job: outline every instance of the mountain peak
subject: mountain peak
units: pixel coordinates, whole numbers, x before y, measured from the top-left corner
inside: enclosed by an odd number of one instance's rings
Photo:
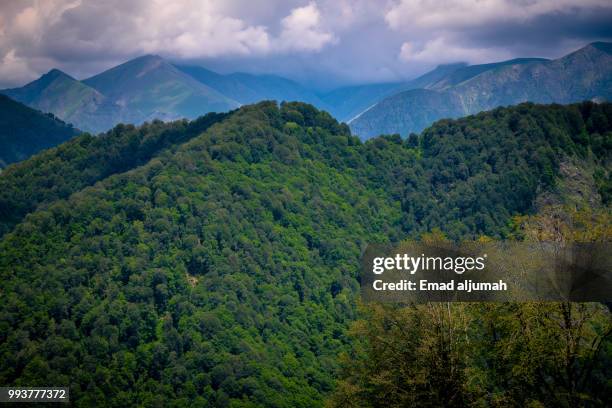
[[[135,61],[144,62],[150,62],[165,61],[161,56],[154,54],[148,54],[135,58],[127,62],[137,62]]]
[[[66,79],[75,80],[73,77],[62,71],[56,68],[53,68],[45,74],[41,76],[39,80],[44,80],[51,81],[60,78]]]

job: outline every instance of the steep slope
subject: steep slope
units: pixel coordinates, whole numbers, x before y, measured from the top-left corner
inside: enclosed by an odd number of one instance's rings
[[[0,169],[11,163],[25,159],[40,151],[64,142],[78,134],[77,130],[52,116],[35,110],[15,101],[4,95],[0,95]]]
[[[608,100],[612,98],[612,55],[610,44],[594,43],[564,57],[556,60],[540,63],[517,64],[486,72],[456,87],[452,91],[460,97],[467,113],[472,113],[497,106],[529,101],[540,103],[569,103],[582,100]]]
[[[329,108],[330,113],[339,120],[348,122],[355,117],[387,96],[403,91],[411,89],[426,88],[436,83],[453,72],[465,66],[464,62],[455,64],[439,65],[434,69],[410,81],[404,82],[372,84],[344,87],[337,89],[320,96]]]
[[[569,103],[584,100],[609,100],[612,96],[612,56],[610,43],[593,43],[560,59],[548,61],[525,59],[510,61],[500,65],[490,64],[486,67],[479,66],[462,68],[448,77],[427,88],[440,94],[435,97],[428,93],[405,92],[392,96],[369,109],[349,123],[353,132],[364,138],[372,137],[382,132],[399,133],[404,136],[411,132],[419,132],[433,120],[448,117],[462,116],[497,107],[528,101],[540,103]],[[432,110],[431,98],[439,100],[443,103]]]
[[[124,172],[144,164],[166,149],[171,149],[203,132],[211,126],[227,117],[228,113],[210,113],[191,122],[181,121],[166,123],[156,121],[138,128],[131,125],[119,125],[105,134],[95,137],[86,134],[75,138],[68,142],[39,154],[25,162],[14,165],[4,170],[0,179],[0,236],[9,231],[22,220],[24,216],[40,206],[64,198],[113,174]],[[20,132],[24,129],[36,130],[40,120],[27,116],[20,123]],[[46,147],[51,147],[65,141],[52,139]],[[12,113],[11,118],[20,117],[18,113],[7,108],[6,112]],[[61,128],[65,133],[74,130]]]
[[[87,85],[97,90],[122,107],[121,116],[121,121],[138,124],[150,119],[172,120],[182,118],[193,118],[208,112],[222,112],[238,107],[239,103],[223,95],[180,71],[175,67],[160,57],[151,55],[146,55],[132,60],[82,81]]]
[[[98,131],[109,128],[105,125],[118,114],[118,108],[103,95],[99,92],[57,69],[53,69],[38,79],[20,88],[7,89],[0,92],[28,106],[41,111],[53,113],[57,117],[86,131]]]
[[[398,93],[384,99],[349,122],[352,132],[363,138],[369,138],[381,134],[398,134],[405,136],[412,132],[418,133],[440,118],[455,118],[466,115],[460,99],[451,93],[444,93],[426,89],[415,89]]]
[[[432,81],[422,86],[424,88],[441,90],[453,86],[457,85],[487,71],[490,71],[503,66],[528,64],[536,62],[544,62],[549,60],[541,58],[519,58],[495,63],[493,63],[472,65],[459,68],[440,78],[436,81]]]
[[[609,175],[612,132],[612,105],[535,106],[530,104],[496,110],[458,120],[438,122],[417,138],[405,142],[396,136],[380,137],[364,143],[349,135],[348,128],[311,106],[297,103],[277,105],[268,102],[242,108],[196,137],[128,172],[113,175],[72,195],[37,208],[0,241],[0,278],[3,282],[0,311],[0,384],[26,383],[69,384],[74,406],[213,405],[319,407],[333,387],[338,355],[348,349],[347,327],[354,318],[360,252],[366,243],[394,241],[439,227],[451,237],[504,236],[511,216],[531,211],[539,193],[558,188],[560,163],[570,158]],[[45,164],[31,160],[23,164],[39,168]]]
[[[44,268],[31,271],[32,286],[52,289],[33,298],[20,294],[18,281],[25,270],[13,263],[15,251],[5,251],[24,235],[19,226],[0,243],[0,277],[14,276],[2,292],[15,294],[0,300],[0,324],[4,328],[45,311],[52,301],[62,305],[53,319],[62,322],[28,334],[28,347],[49,370],[40,370],[13,360],[0,362],[0,380],[7,384],[24,375],[71,383],[71,399],[76,406],[101,405],[99,390],[107,389],[104,406],[168,405],[180,398],[201,405],[236,404],[303,407],[322,406],[322,395],[333,387],[334,359],[346,342],[344,332],[353,307],[348,295],[356,291],[354,273],[362,239],[382,240],[394,234],[386,229],[399,218],[399,207],[369,191],[357,177],[332,166],[338,153],[359,142],[346,134],[346,128],[310,107],[280,110],[270,103],[246,108],[174,151],[130,172],[114,176],[35,213],[25,219],[37,225],[38,214],[59,211],[70,217],[50,228],[71,229],[52,251],[65,251],[67,265],[62,274],[51,272],[54,256],[40,261]],[[61,342],[67,360],[59,365],[51,361],[52,343]],[[18,331],[1,330],[0,343],[3,358],[15,341],[7,335]],[[296,118],[300,114],[304,119],[303,127],[282,117]],[[45,251],[43,242],[23,250]],[[84,255],[88,265],[72,264]],[[357,218],[363,222],[347,228]],[[8,305],[21,302],[17,310]]]
[[[274,75],[255,75],[244,73],[235,73],[227,75],[222,75],[199,66],[177,66],[178,69],[194,78],[202,83],[235,100],[243,104],[248,104],[264,100],[291,101],[301,101],[310,103],[321,108],[324,108],[324,103],[311,91],[294,81]]]

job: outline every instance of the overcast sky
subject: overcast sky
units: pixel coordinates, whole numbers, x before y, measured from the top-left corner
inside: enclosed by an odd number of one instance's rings
[[[556,58],[595,40],[612,40],[612,0],[260,0],[0,0],[0,87],[19,85],[38,77],[52,68],[59,68],[80,79],[142,54],[158,54],[174,62],[202,65],[221,72],[239,71],[280,74],[322,87],[329,87],[347,83],[389,81],[411,78],[439,64],[462,61],[477,63],[532,56]]]

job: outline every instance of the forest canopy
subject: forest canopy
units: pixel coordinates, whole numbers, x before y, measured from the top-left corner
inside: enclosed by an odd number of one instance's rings
[[[206,116],[193,122],[153,123],[136,128],[121,125],[99,139],[83,136],[7,169],[0,176],[0,234],[0,277],[3,282],[0,299],[0,383],[15,385],[69,385],[75,406],[248,406],[319,407],[337,389],[335,404],[344,397],[366,406],[380,406],[382,395],[362,393],[353,379],[378,367],[344,369],[340,389],[336,387],[341,366],[338,355],[351,355],[359,345],[348,329],[361,316],[357,308],[359,255],[368,242],[395,242],[433,232],[454,240],[482,238],[525,239],[527,231],[516,227],[519,217],[537,215],[543,204],[587,205],[609,214],[611,190],[612,105],[587,103],[566,106],[522,104],[456,120],[441,120],[417,136],[385,135],[363,142],[351,135],[348,127],[308,104],[263,102],[220,116]],[[457,407],[472,402],[462,389],[453,388],[463,375],[476,375],[468,365],[448,375],[458,355],[450,354],[449,360],[431,361],[440,379],[436,386],[415,384],[422,396],[445,390],[457,396]],[[497,390],[509,399],[521,389],[509,376],[506,381],[479,384],[473,396]],[[533,337],[534,347],[507,356],[528,362],[539,350],[540,335]],[[436,338],[411,329],[407,341],[425,348]],[[425,314],[407,312],[404,321],[428,331]],[[593,308],[597,323],[609,318],[609,311]],[[609,372],[597,367],[588,373],[609,380]],[[610,392],[598,379],[589,393]],[[514,362],[491,360],[502,373]],[[610,361],[610,341],[602,342],[603,356]],[[500,329],[511,331],[518,322],[511,317]],[[372,325],[366,328],[375,334],[389,328]]]

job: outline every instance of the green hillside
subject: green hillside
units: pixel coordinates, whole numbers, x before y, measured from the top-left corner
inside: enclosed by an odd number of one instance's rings
[[[51,115],[34,110],[4,95],[0,95],[0,169],[11,163],[26,159],[39,151],[59,144],[73,137],[78,133],[76,129]]]
[[[146,162],[146,156],[107,178],[101,170],[96,184],[80,181],[69,188],[73,195],[48,193],[40,205],[0,240],[0,278],[4,281],[0,298],[0,383],[10,385],[70,384],[74,406],[251,406],[320,407],[335,388],[340,354],[350,351],[353,340],[346,331],[357,314],[359,256],[366,243],[395,241],[439,228],[451,237],[508,236],[511,217],[534,212],[537,199],[545,192],[557,194],[566,183],[559,169],[567,161],[575,162],[597,183],[597,207],[609,202],[612,129],[612,105],[586,103],[568,106],[523,104],[457,120],[444,120],[405,141],[396,136],[379,137],[363,143],[329,115],[306,104],[265,102],[242,108],[193,137],[178,138],[185,124],[173,125],[176,144]],[[20,177],[26,185],[35,186],[46,180],[40,169],[57,160],[54,174],[67,169],[75,174],[87,152],[74,142],[22,163]],[[3,200],[19,203],[14,189]],[[0,174],[12,186],[17,176]],[[112,150],[115,138],[108,136],[106,150]],[[128,132],[149,132],[147,127]],[[25,212],[37,206],[30,201]]]
[[[113,174],[124,172],[144,164],[168,148],[173,148],[204,131],[213,124],[225,118],[228,114],[210,113],[191,122],[185,120],[168,123],[156,121],[137,128],[132,125],[119,125],[105,134],[96,137],[86,134],[74,138],[70,141],[59,146],[36,155],[26,162],[14,165],[4,171],[0,180],[0,236],[9,231],[29,213],[39,206],[64,198]],[[29,129],[35,122],[31,121],[22,128]],[[50,146],[58,144],[62,139],[55,142],[49,141]]]

